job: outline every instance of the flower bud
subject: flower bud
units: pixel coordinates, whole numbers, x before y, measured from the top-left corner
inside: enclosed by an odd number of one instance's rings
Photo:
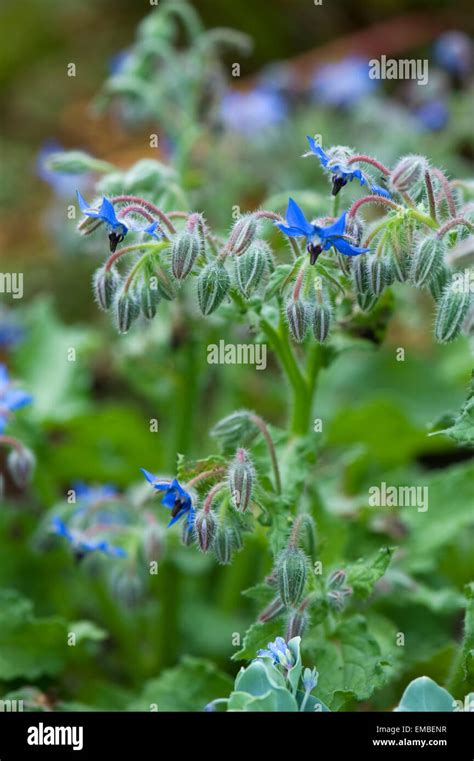
[[[409,255],[409,242],[406,236],[399,229],[390,231],[387,246],[387,250],[390,256],[393,274],[396,279],[400,282],[404,282],[408,279],[411,263],[411,259]]]
[[[131,295],[129,291],[118,293],[115,302],[115,314],[117,327],[120,333],[127,333],[133,322],[138,317],[140,310],[140,308],[135,297]]]
[[[378,256],[370,256],[367,260],[366,264],[367,272],[367,280],[369,288],[373,296],[378,297],[381,295],[388,281],[388,269],[385,260]]]
[[[217,529],[213,545],[213,550],[220,565],[228,565],[231,563],[233,547],[233,541],[234,533],[232,529],[228,527],[221,527]]]
[[[287,303],[286,308],[286,314],[290,333],[296,342],[302,342],[307,331],[308,323],[308,311],[306,305],[303,301],[291,298]]]
[[[450,280],[451,274],[449,268],[443,263],[440,268],[436,273],[431,280],[429,284],[429,289],[434,300],[438,302],[442,296]]]
[[[306,581],[307,573],[307,562],[304,554],[299,548],[291,547],[284,550],[279,557],[277,564],[277,576],[279,592],[282,602],[287,606],[293,606],[298,604],[302,597]]]
[[[144,590],[144,584],[142,579],[134,572],[128,568],[116,567],[113,571],[110,581],[111,589],[113,596],[127,608],[132,608],[138,605],[143,598]]]
[[[106,311],[111,307],[115,294],[121,283],[121,278],[115,267],[111,267],[108,271],[105,265],[95,271],[93,279],[93,288],[96,300],[99,306],[102,310]]]
[[[200,309],[205,316],[209,315],[220,305],[227,293],[230,287],[230,278],[225,268],[221,262],[215,261],[208,264],[201,272],[198,279],[198,298]]]
[[[219,421],[210,431],[210,435],[218,441],[224,450],[235,449],[238,445],[249,446],[254,440],[258,434],[258,430],[251,420],[251,413],[244,410],[235,412]]]
[[[402,193],[409,191],[413,186],[423,178],[427,165],[426,159],[422,156],[411,155],[402,158],[398,163],[391,174],[390,179],[390,185],[396,191]]]
[[[447,343],[453,340],[459,335],[471,301],[471,295],[468,288],[460,289],[456,281],[452,280],[448,287],[445,290],[438,304],[435,326],[435,334],[436,340],[440,343]]]
[[[140,292],[140,304],[143,315],[148,319],[152,319],[156,316],[157,307],[161,299],[161,295],[157,287],[151,287],[149,283],[144,283]]]
[[[212,546],[214,541],[218,526],[216,518],[212,511],[199,510],[195,515],[194,529],[196,541],[199,547],[203,552],[207,552]]]
[[[412,258],[410,273],[411,282],[418,288],[428,285],[436,275],[443,263],[445,251],[445,244],[440,238],[429,237],[421,241],[416,250]]]
[[[13,481],[18,488],[24,489],[30,481],[36,464],[36,459],[32,451],[22,445],[20,449],[15,448],[10,451],[7,458],[7,467]]]
[[[323,299],[321,302],[317,301],[314,308],[312,325],[315,338],[318,343],[324,343],[327,339],[329,333],[332,317],[332,308],[329,302]]]
[[[357,217],[354,216],[346,218],[345,234],[351,237],[355,245],[359,246],[362,240],[364,228],[360,220]],[[346,262],[350,262],[353,260],[349,257],[342,255],[342,257]]]
[[[171,301],[176,298],[177,292],[176,284],[167,267],[159,264],[153,277],[156,278],[156,283],[157,289],[160,294],[165,300]]]
[[[249,298],[251,294],[259,285],[265,272],[269,254],[269,250],[267,244],[263,241],[256,240],[248,249],[245,253],[235,257],[235,279],[239,290],[245,298]]]
[[[359,255],[354,258],[352,266],[352,277],[356,294],[365,295],[370,292],[369,288],[367,268],[367,257],[364,255]]]
[[[172,245],[171,254],[172,270],[174,277],[178,280],[183,280],[191,271],[195,261],[200,251],[200,239],[196,233],[185,230],[178,233],[175,238]]]
[[[348,601],[348,599],[352,594],[353,590],[349,587],[345,587],[338,589],[334,589],[327,594],[327,599],[331,608],[340,613],[345,607]]]
[[[238,256],[244,253],[249,247],[254,240],[257,234],[257,221],[253,214],[241,216],[234,225],[230,234],[227,246],[230,251]]]
[[[240,512],[245,512],[250,502],[254,480],[254,469],[248,454],[244,449],[239,448],[234,459],[229,466],[228,474],[229,486],[231,494],[232,503],[236,510]]]
[[[305,611],[295,610],[290,616],[287,623],[286,637],[285,638],[287,642],[294,637],[303,635],[307,627],[308,621],[309,620],[308,615]]]
[[[327,584],[328,589],[337,589],[341,587],[344,583],[346,579],[346,573],[343,569],[338,569],[332,573],[328,579]]]
[[[258,616],[258,621],[264,623],[271,620],[279,615],[283,611],[285,607],[280,597],[276,597]]]

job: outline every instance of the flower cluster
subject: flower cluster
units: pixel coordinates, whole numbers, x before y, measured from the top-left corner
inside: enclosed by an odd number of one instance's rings
[[[472,207],[463,201],[463,184],[451,182],[440,169],[431,166],[423,156],[405,156],[391,169],[369,156],[356,154],[350,149],[339,145],[325,150],[309,136],[310,156],[315,156],[330,179],[335,211],[340,191],[355,179],[361,187],[370,190],[339,215],[308,218],[295,200],[290,197],[285,219],[275,212],[261,209],[238,218],[226,239],[211,229],[202,214],[178,210],[166,212],[144,198],[123,195],[103,199],[99,208],[93,210],[78,196],[85,218],[79,225],[80,232],[87,235],[106,223],[112,254],[94,277],[95,296],[101,308],[112,312],[120,332],[127,332],[139,315],[152,320],[161,302],[177,300],[182,283],[191,276],[196,277],[198,305],[203,315],[211,315],[224,301],[233,302],[258,321],[262,305],[273,299],[286,318],[290,334],[297,343],[305,340],[310,324],[316,342],[325,343],[333,325],[349,325],[360,313],[371,312],[385,290],[398,281],[429,290],[436,304],[435,337],[441,343],[453,340],[469,323],[468,315],[472,307],[472,289],[460,287],[457,269],[462,258],[463,242],[474,230]],[[265,238],[261,227],[269,220],[289,241],[294,260],[290,270],[276,258],[269,234]],[[128,233],[135,233],[141,239],[122,248],[117,247]],[[370,223],[362,215],[371,206],[379,211]],[[119,273],[119,262],[131,256],[129,269]],[[316,277],[312,277],[308,265],[315,265]],[[304,242],[309,257],[305,256],[300,240]]]

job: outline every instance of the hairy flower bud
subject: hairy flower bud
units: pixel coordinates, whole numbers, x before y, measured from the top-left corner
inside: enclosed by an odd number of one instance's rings
[[[230,234],[227,246],[230,251],[238,256],[244,253],[249,247],[254,240],[257,234],[257,221],[254,215],[250,214],[239,218],[234,225]]]
[[[306,305],[303,301],[290,298],[287,303],[286,308],[286,314],[290,333],[296,342],[302,342],[304,339],[307,331],[308,323],[308,310]]]
[[[111,307],[115,294],[121,283],[121,278],[115,267],[111,267],[108,271],[104,265],[95,271],[93,279],[93,288],[96,300],[99,306],[102,310],[106,311]]]
[[[127,608],[133,608],[142,600],[144,592],[144,584],[141,578],[133,571],[128,568],[118,567],[113,570],[110,581],[111,589],[113,596]]]
[[[280,597],[278,596],[260,613],[258,617],[258,621],[264,623],[271,620],[279,615],[283,611],[285,607]]]
[[[401,159],[395,167],[390,176],[390,184],[393,190],[402,193],[407,192],[418,182],[423,178],[427,165],[427,161],[423,156],[409,155]]]
[[[167,267],[159,264],[151,279],[151,283],[156,286],[157,289],[160,294],[165,300],[171,301],[176,298],[177,292],[176,282],[173,278]]]
[[[239,448],[234,459],[231,463],[228,470],[228,478],[231,495],[232,503],[236,510],[240,512],[245,512],[249,505],[251,498],[254,479],[254,471],[252,463],[248,454],[244,449]]]
[[[335,611],[340,612],[344,609],[348,601],[348,598],[352,595],[353,591],[350,587],[343,587],[338,589],[334,589],[328,592],[327,599],[329,604]]]
[[[285,638],[287,642],[294,637],[299,636],[299,637],[303,636],[309,621],[308,615],[305,611],[295,610],[289,617],[287,624],[286,636]]]
[[[231,563],[233,547],[234,531],[229,527],[219,527],[216,532],[213,547],[214,552],[218,562],[221,565],[227,565]]]
[[[220,305],[227,293],[230,287],[230,278],[228,273],[224,266],[221,262],[215,261],[208,264],[201,272],[198,279],[198,298],[200,309],[205,316],[209,315]]]
[[[265,272],[269,256],[269,248],[265,241],[258,240],[251,244],[245,253],[235,257],[235,279],[239,290],[245,298],[249,298],[251,294],[259,285]]]
[[[210,431],[210,435],[218,441],[224,450],[234,449],[240,444],[244,446],[250,446],[258,434],[258,430],[252,422],[250,412],[244,410],[235,412],[219,421]]]
[[[218,526],[217,519],[212,511],[199,510],[196,514],[194,524],[194,529],[196,541],[200,549],[204,552],[206,552],[211,549],[214,541]]]
[[[151,287],[149,283],[146,283],[142,285],[140,293],[140,304],[143,315],[148,319],[152,319],[156,316],[157,307],[161,299],[161,295],[157,287]]]
[[[140,309],[139,305],[135,297],[128,292],[123,291],[117,294],[115,302],[115,314],[117,327],[120,333],[127,333],[133,322],[139,315]]]
[[[171,252],[172,271],[175,278],[182,281],[191,271],[195,261],[200,251],[201,243],[198,235],[194,232],[183,230],[177,234],[173,242]]]
[[[421,241],[413,255],[410,273],[411,282],[418,288],[428,285],[442,266],[445,252],[445,244],[440,238],[429,237]]]
[[[367,257],[364,255],[360,255],[354,258],[352,269],[352,277],[356,294],[365,295],[369,293],[369,288],[367,268]]]
[[[451,273],[448,267],[443,263],[431,280],[429,284],[429,289],[434,300],[438,302],[444,293],[446,286],[450,283]]]
[[[386,245],[386,250],[390,256],[393,274],[396,279],[400,282],[404,282],[408,279],[411,263],[411,258],[409,254],[409,242],[407,236],[399,229],[390,231]]]
[[[318,343],[324,343],[328,338],[332,317],[332,308],[329,302],[323,299],[321,302],[317,301],[314,307],[312,325],[315,338]]]
[[[284,550],[280,555],[277,562],[277,576],[279,592],[282,602],[287,606],[293,606],[298,604],[302,598],[307,576],[307,562],[304,553],[299,548],[291,547]]]
[[[468,288],[464,288],[460,287],[460,283],[453,279],[444,292],[438,304],[435,326],[435,334],[436,340],[440,343],[447,343],[453,340],[459,335],[471,301],[471,295]]]
[[[367,280],[369,288],[373,296],[378,297],[381,295],[388,281],[388,269],[385,260],[378,256],[369,256],[366,263],[367,273]]]
[[[19,488],[23,489],[27,486],[31,479],[33,474],[36,462],[36,458],[31,450],[23,446],[19,449],[15,448],[10,451],[7,458],[7,467],[13,481]]]

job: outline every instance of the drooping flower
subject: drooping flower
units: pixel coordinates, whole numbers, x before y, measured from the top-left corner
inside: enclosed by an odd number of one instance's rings
[[[290,197],[286,214],[286,224],[277,223],[277,227],[285,234],[291,237],[305,237],[310,258],[311,264],[315,263],[319,255],[333,246],[342,254],[350,256],[366,253],[370,249],[360,248],[352,244],[345,234],[346,216],[346,211],[331,225],[323,227],[310,222],[306,219],[303,212],[292,198]]]
[[[118,244],[123,241],[130,228],[124,223],[118,220],[115,211],[113,204],[107,199],[103,197],[101,205],[98,209],[94,209],[89,206],[82,196],[79,191],[76,191],[77,197],[80,208],[83,214],[89,217],[98,219],[107,224],[110,247],[112,254],[116,249]]]
[[[276,638],[274,642],[268,643],[268,649],[261,649],[257,651],[257,657],[270,657],[275,665],[280,665],[289,670],[295,663],[295,658],[282,636]]]
[[[64,521],[59,517],[55,516],[52,521],[52,528],[53,532],[67,539],[75,551],[80,555],[91,552],[98,551],[111,556],[120,557],[126,557],[127,553],[123,548],[110,544],[108,541],[103,539],[94,541],[91,537],[91,533],[94,531],[94,527],[83,530],[68,527]]]
[[[157,491],[165,493],[160,503],[171,510],[171,518],[168,524],[168,527],[174,524],[182,517],[187,515],[188,526],[193,527],[195,512],[192,502],[192,497],[179,483],[177,479],[170,481],[162,481],[148,471],[142,468],[141,470],[145,477],[153,486]]]
[[[12,387],[8,374],[7,368],[2,364],[0,364],[0,433],[3,433],[6,424],[10,416],[10,413],[24,407],[32,401],[32,397],[23,391]]]
[[[311,153],[317,156],[323,168],[332,174],[332,195],[336,196],[340,189],[346,185],[348,181],[352,182],[354,178],[358,180],[361,186],[368,185],[372,193],[390,198],[390,193],[385,189],[371,182],[367,176],[362,171],[356,162],[349,164],[348,161],[350,154],[348,150],[341,147],[332,148],[326,153],[319,144],[311,136],[307,136],[308,141]]]

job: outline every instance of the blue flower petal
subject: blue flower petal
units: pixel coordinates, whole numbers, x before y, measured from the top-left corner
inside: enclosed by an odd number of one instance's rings
[[[331,244],[341,253],[348,256],[352,256],[362,254],[370,251],[370,248],[360,248],[353,245],[341,237],[336,239]]]
[[[312,224],[307,221],[303,212],[297,204],[292,198],[289,198],[287,211],[286,214],[286,220],[290,228],[300,229],[302,235],[309,236],[313,234],[314,228]]]
[[[311,150],[320,160],[322,166],[326,167],[329,161],[329,157],[322,148],[311,136],[306,136]]]

